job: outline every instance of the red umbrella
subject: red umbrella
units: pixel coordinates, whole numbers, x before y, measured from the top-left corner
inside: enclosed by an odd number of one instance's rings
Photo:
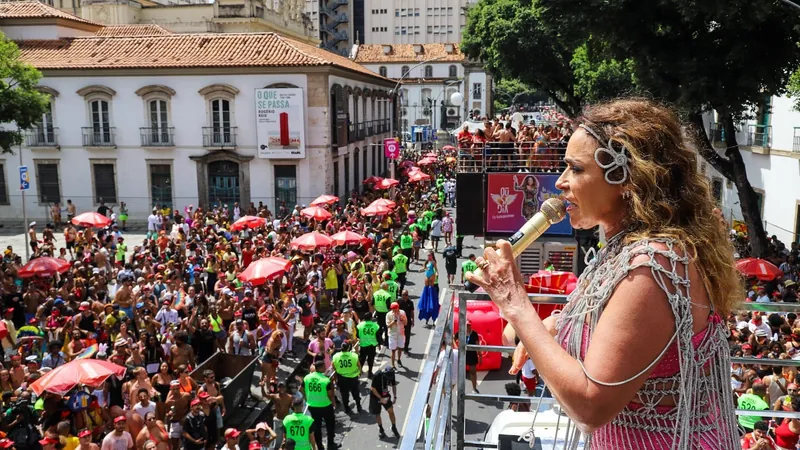
[[[738,271],[747,277],[755,277],[760,280],[765,281],[769,281],[774,279],[783,275],[783,272],[773,264],[765,260],[756,258],[744,258],[736,261],[736,267]]]
[[[375,184],[375,188],[378,189],[387,189],[391,188],[391,187],[399,184],[399,181],[394,179],[384,179],[379,182]]]
[[[347,230],[335,234],[330,237],[335,245],[353,245],[362,244],[367,238],[361,235],[351,231]]]
[[[385,206],[372,204],[367,207],[361,210],[361,214],[364,216],[383,216],[391,213],[391,209]]]
[[[577,276],[571,272],[557,271],[552,271],[540,270],[539,272],[530,276],[528,287],[535,290],[530,292],[550,294],[567,294],[572,293],[570,289],[574,289],[577,282]]]
[[[59,273],[64,273],[68,271],[71,266],[69,262],[61,259],[49,257],[40,257],[31,260],[18,271],[18,276],[22,278],[30,278],[35,276],[42,277],[52,277]]]
[[[454,146],[450,145],[446,145],[442,147],[443,152],[444,151],[453,151],[457,149]]]
[[[378,183],[383,180],[383,178],[376,176],[371,176],[369,177],[363,181],[363,184],[373,184]]]
[[[325,204],[333,204],[339,201],[339,197],[332,195],[322,195],[310,203],[311,206],[317,206]]]
[[[255,216],[243,216],[232,224],[230,227],[230,231],[239,231],[248,228],[252,229],[257,228],[266,224],[266,219],[261,217]]]
[[[313,232],[307,233],[295,239],[290,242],[291,247],[300,249],[301,250],[313,250],[322,247],[331,247],[333,243],[332,239],[328,236],[315,231]]]
[[[94,359],[82,359],[70,362],[56,368],[32,383],[30,387],[38,396],[46,391],[59,395],[63,395],[78,386],[99,387],[111,376],[117,376],[120,380],[125,376],[126,368],[107,361]]]
[[[396,207],[396,203],[393,201],[387,199],[381,198],[372,202],[369,206],[376,205],[381,206],[385,206],[391,209],[393,209]]]
[[[103,228],[107,226],[111,223],[111,220],[107,217],[103,215],[96,212],[86,212],[76,216],[72,219],[72,223],[79,226],[86,227]]]
[[[330,219],[332,216],[330,212],[323,208],[318,206],[311,206],[300,211],[301,214],[319,221]]]
[[[431,176],[423,172],[419,171],[414,171],[409,174],[409,181],[412,182],[417,182],[425,180],[430,180]]]
[[[433,152],[426,153],[428,154],[422,155],[426,158],[437,158],[438,156],[437,154]]]
[[[257,260],[251,263],[242,273],[238,275],[238,278],[243,281],[249,282],[254,285],[260,285],[279,276],[283,275],[290,265],[290,261],[277,257],[268,257]]]

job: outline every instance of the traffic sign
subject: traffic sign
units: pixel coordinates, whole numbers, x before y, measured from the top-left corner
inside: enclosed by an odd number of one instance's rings
[[[384,140],[384,146],[385,156],[390,159],[398,159],[400,156],[400,148],[399,144],[397,140],[393,138],[388,138]]]
[[[28,167],[26,166],[19,166],[20,188],[21,191],[25,191],[30,189],[30,181]]]

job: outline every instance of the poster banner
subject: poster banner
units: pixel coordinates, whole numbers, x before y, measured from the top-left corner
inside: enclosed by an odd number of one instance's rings
[[[266,159],[300,159],[305,158],[305,122],[304,118],[305,104],[302,88],[267,88],[255,90],[256,114],[256,124],[258,151],[259,158]]]
[[[554,187],[559,175],[553,174],[504,173],[488,174],[487,198],[487,233],[514,233],[539,210],[541,205],[546,199],[559,196],[560,191]],[[545,235],[571,235],[573,230],[569,223],[569,216],[562,221],[551,226]]]

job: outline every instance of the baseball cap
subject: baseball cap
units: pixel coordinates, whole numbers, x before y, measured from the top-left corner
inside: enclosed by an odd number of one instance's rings
[[[251,441],[249,445],[248,450],[260,450],[261,448],[261,444],[257,441]]]
[[[197,398],[203,400],[201,399],[206,399],[210,397],[209,393],[204,391],[202,392],[200,392],[197,396]]]
[[[48,437],[46,437],[40,440],[39,439],[39,444],[42,445],[54,445],[58,443],[59,443],[59,441]]]
[[[180,387],[180,381],[176,379],[177,380],[173,380],[170,382],[170,386],[176,386]]]
[[[126,417],[123,415],[119,416],[117,416],[114,420],[114,422],[115,424],[121,422],[126,421]]]
[[[390,306],[391,309],[400,309],[400,305],[396,302],[392,302]]]
[[[195,399],[191,401],[190,406],[193,406],[201,404],[201,400],[197,398],[195,398]]]
[[[257,424],[255,428],[257,430],[267,430],[268,428],[267,424],[265,422],[261,422]]]
[[[233,428],[229,428],[225,431],[224,436],[226,439],[237,438],[241,434],[239,430]]]
[[[14,441],[13,441],[9,439],[4,439],[0,440],[0,448],[10,448],[14,446]]]
[[[748,350],[752,349],[752,346],[749,344],[744,344],[742,347],[743,350]]]
[[[81,438],[93,435],[91,431],[87,429],[80,432],[79,431],[78,437]]]
[[[89,302],[82,302],[79,307],[79,311],[82,311],[89,310],[91,306]]]

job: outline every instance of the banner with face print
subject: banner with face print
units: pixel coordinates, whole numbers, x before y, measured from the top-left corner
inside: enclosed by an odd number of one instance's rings
[[[552,174],[506,173],[488,174],[486,210],[487,208],[487,233],[514,233],[529,219],[538,212],[542,203],[549,198],[558,196],[560,191],[554,187],[559,175]],[[571,235],[573,231],[568,217],[562,221],[551,226],[545,235]]]

